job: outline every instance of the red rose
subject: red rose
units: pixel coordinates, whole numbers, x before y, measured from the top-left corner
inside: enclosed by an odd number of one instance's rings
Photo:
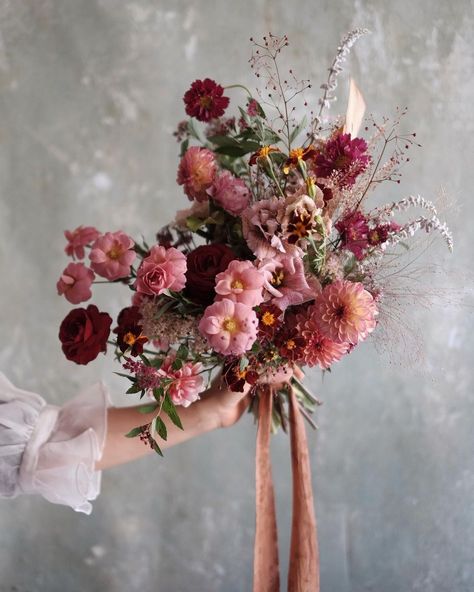
[[[98,308],[94,305],[89,305],[87,309],[81,308],[73,309],[64,319],[61,324],[59,332],[59,338],[62,344],[62,349],[67,359],[79,364],[85,365],[97,357],[101,351],[106,352],[106,343],[109,336],[112,319],[107,313],[99,312]]]
[[[215,297],[215,279],[217,274],[226,270],[229,263],[237,257],[234,253],[228,246],[222,244],[201,245],[187,255],[187,266],[185,295],[195,302],[199,304],[207,305],[213,302]]]

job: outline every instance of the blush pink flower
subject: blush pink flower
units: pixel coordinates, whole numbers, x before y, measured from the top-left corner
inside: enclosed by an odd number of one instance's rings
[[[201,363],[186,362],[177,370],[173,370],[172,366],[177,354],[173,352],[166,357],[161,366],[159,372],[160,376],[173,380],[166,389],[174,404],[188,407],[190,404],[199,399],[199,393],[203,390],[204,382],[203,376],[201,375],[202,367]]]
[[[376,325],[377,307],[373,297],[364,287],[362,283],[345,280],[338,280],[326,286],[315,303],[315,315],[319,329],[324,336],[338,343],[348,343],[354,345],[363,340],[373,331]]]
[[[249,306],[241,303],[234,303],[231,299],[225,298],[207,307],[199,324],[199,329],[202,335],[206,337],[211,347],[216,351],[224,355],[239,355],[250,349],[257,337],[258,326],[258,322],[256,314]]]
[[[99,231],[93,227],[88,227],[80,226],[72,231],[67,230],[63,232],[68,242],[65,248],[65,253],[75,259],[83,259],[85,255],[85,251],[84,247],[96,240],[100,235]]]
[[[82,263],[70,263],[64,270],[60,278],[57,283],[57,290],[59,295],[63,295],[70,303],[75,304],[86,301],[91,298],[92,294],[90,288],[95,276],[92,270],[88,268]]]
[[[263,301],[262,289],[264,284],[265,278],[264,274],[255,267],[252,262],[235,260],[230,263],[225,271],[220,273],[216,277],[216,283],[215,290],[218,296],[218,300],[225,298],[245,304],[250,307],[254,307]]]
[[[258,259],[264,259],[273,257],[279,252],[284,253],[285,249],[281,240],[281,218],[282,210],[285,204],[285,200],[274,197],[267,199],[261,200],[251,205],[244,210],[241,215],[243,235],[249,247]]]
[[[91,261],[91,267],[97,274],[112,281],[129,275],[131,266],[136,257],[136,253],[132,249],[135,243],[127,234],[122,231],[118,231],[113,233],[108,232],[96,239],[93,245],[89,256]]]
[[[149,256],[145,258],[138,269],[137,276],[134,286],[138,293],[142,293],[152,296],[161,294],[166,290],[179,291],[183,289],[186,283],[186,274],[187,265],[185,255],[173,247],[167,249],[163,246],[155,245],[150,251]]]
[[[208,192],[216,176],[217,167],[214,153],[208,149],[195,146],[188,149],[182,158],[179,165],[177,177],[177,183],[184,186],[184,191],[190,200],[203,201],[208,199]]]
[[[250,197],[250,193],[248,188],[242,179],[237,178],[228,171],[222,171],[215,179],[209,193],[215,202],[228,212],[234,215],[239,215],[248,205]]]

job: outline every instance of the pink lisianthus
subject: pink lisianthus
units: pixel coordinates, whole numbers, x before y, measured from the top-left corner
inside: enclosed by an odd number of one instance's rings
[[[88,300],[92,295],[90,287],[95,276],[92,270],[88,268],[82,263],[70,263],[64,270],[60,278],[57,283],[57,290],[59,295],[64,295],[67,300],[74,305]]]
[[[346,280],[338,280],[325,287],[315,303],[315,316],[318,327],[324,336],[338,343],[348,343],[354,345],[364,340],[374,329],[376,325],[377,307],[373,297],[360,282],[353,282]]]
[[[171,379],[171,382],[166,389],[175,405],[181,405],[186,408],[192,403],[199,399],[199,393],[203,390],[204,382],[203,376],[200,374],[202,367],[201,363],[186,362],[177,370],[173,370],[172,365],[176,358],[176,353],[172,351],[165,359],[159,370],[159,374],[164,378]]]
[[[184,186],[184,191],[190,200],[203,201],[208,199],[208,191],[212,184],[216,175],[217,167],[214,153],[208,149],[195,146],[188,149],[181,159],[178,170],[177,179],[177,183]]]
[[[161,294],[167,289],[175,291],[179,291],[183,289],[186,283],[185,273],[187,268],[186,258],[184,254],[172,247],[167,249],[163,246],[155,245],[151,250],[149,256],[145,258],[138,269],[137,276],[134,286],[138,293],[142,293],[152,296]]]
[[[247,207],[241,214],[243,235],[249,247],[258,259],[264,259],[273,257],[278,253],[284,253],[285,249],[281,240],[281,215],[285,200],[274,197],[267,199],[261,200]]]
[[[245,304],[250,307],[254,307],[263,301],[262,289],[265,281],[265,275],[254,266],[252,262],[246,261],[232,260],[225,271],[220,273],[216,277],[216,283],[215,290],[218,296],[218,300],[225,298]]]
[[[223,299],[207,307],[199,324],[199,329],[202,335],[206,337],[211,347],[216,351],[224,355],[239,355],[250,349],[257,337],[258,323],[256,313],[247,305],[240,303],[235,303],[227,298]]]
[[[65,253],[75,259],[83,259],[85,255],[85,251],[84,247],[96,240],[100,235],[99,231],[93,227],[88,227],[80,226],[73,231],[65,230],[64,234],[68,242],[65,248]]]
[[[299,257],[294,257],[290,255],[284,255],[278,254],[274,258],[265,260],[259,265],[259,269],[265,276],[265,280],[264,287],[267,292],[267,299],[271,299],[272,303],[284,311],[288,306],[297,305],[315,299],[321,288],[316,278],[314,278],[310,285],[305,275],[303,260]]]
[[[242,179],[237,178],[228,171],[224,171],[216,177],[212,186],[209,191],[210,195],[217,204],[230,213],[234,215],[239,215],[248,205],[250,197],[250,193],[248,188]]]
[[[132,250],[135,243],[127,234],[122,231],[118,231],[113,233],[108,232],[96,239],[93,245],[89,256],[91,261],[91,267],[97,274],[112,281],[129,275],[131,266],[136,257],[136,253]]]

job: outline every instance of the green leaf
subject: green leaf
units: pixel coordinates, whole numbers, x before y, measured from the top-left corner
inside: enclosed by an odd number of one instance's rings
[[[195,216],[188,216],[186,219],[186,224],[187,228],[193,232],[194,232],[201,228],[205,223],[206,222],[202,219]]]
[[[141,434],[142,432],[142,426],[138,426],[140,427],[136,427],[131,430],[126,434],[125,433],[125,437],[129,438],[133,438]]]
[[[154,389],[153,390],[153,394],[156,400],[161,401],[161,399],[164,395],[164,388],[162,387],[158,387]]]
[[[195,125],[195,121],[192,117],[188,121],[188,131],[191,137],[194,137],[196,140],[201,141],[201,139],[197,130],[196,129]]]
[[[244,356],[240,359],[239,368],[240,372],[243,372],[248,365],[249,363],[248,357]]]
[[[184,344],[181,344],[178,349],[176,355],[176,357],[180,359],[185,361],[188,359],[189,355],[189,351],[188,347]]]
[[[163,457],[164,456],[162,451],[158,444],[157,445],[156,441],[153,441],[152,448],[156,453]]]
[[[297,137],[301,132],[306,125],[307,123],[307,119],[305,115],[304,117],[298,125],[291,131],[289,139],[290,143],[292,143]]]
[[[156,404],[151,404],[147,405],[144,405],[137,408],[137,411],[142,414],[146,414],[154,412],[157,409],[158,405]]]
[[[167,395],[166,393],[163,405],[163,411],[168,415],[170,419],[178,428],[183,429],[181,421],[174,405],[168,393]]]
[[[166,441],[167,439],[167,429],[165,424],[162,419],[158,416],[155,420],[155,427],[156,431],[162,439]]]
[[[180,157],[184,157],[183,156],[187,150],[189,145],[189,138],[188,138],[182,142],[180,148]]]
[[[126,374],[117,372],[113,372],[117,375],[128,379],[132,382],[135,382],[136,380],[136,378]]]
[[[177,358],[173,361],[172,365],[172,369],[176,371],[181,369],[183,365],[183,360]]]
[[[140,386],[137,384],[133,384],[126,392],[126,394],[135,394],[141,391],[142,390]]]

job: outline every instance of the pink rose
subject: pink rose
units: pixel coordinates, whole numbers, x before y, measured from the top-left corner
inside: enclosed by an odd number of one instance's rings
[[[98,238],[94,243],[90,254],[91,266],[94,271],[99,275],[111,281],[130,275],[130,266],[136,258],[136,254],[132,249],[135,243],[129,236],[122,231],[118,231],[113,233],[108,232]]]
[[[183,289],[186,283],[186,274],[187,265],[185,255],[173,247],[167,249],[163,246],[155,245],[151,250],[149,256],[144,259],[137,272],[137,279],[134,285],[137,292],[147,294],[152,296],[161,294],[167,289],[175,291],[179,291]]]
[[[209,193],[215,202],[228,212],[234,215],[240,215],[244,209],[248,206],[250,197],[250,192],[244,181],[234,176],[228,171],[222,171],[215,179]]]
[[[92,270],[88,268],[82,263],[70,263],[64,270],[60,278],[57,283],[57,290],[59,295],[63,295],[70,303],[75,304],[86,301],[91,298],[92,294],[90,288],[95,276]]]
[[[96,240],[100,234],[96,228],[80,226],[73,231],[65,230],[64,234],[68,242],[65,248],[66,254],[74,258],[83,259],[85,255],[84,247]]]

